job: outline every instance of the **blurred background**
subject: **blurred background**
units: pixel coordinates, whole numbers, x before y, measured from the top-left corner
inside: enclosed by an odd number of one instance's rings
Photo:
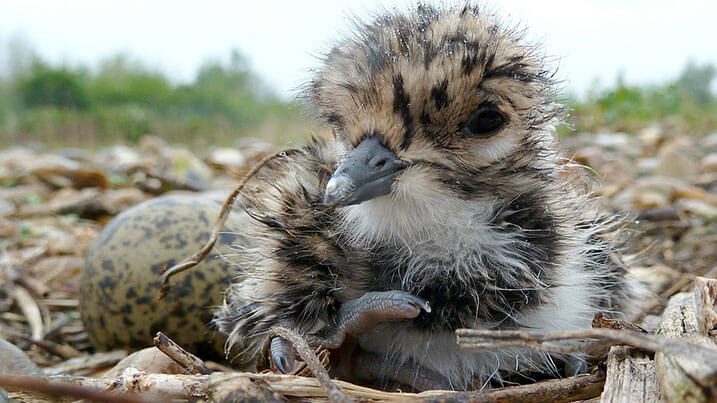
[[[274,144],[292,144],[316,130],[294,99],[297,89],[316,63],[316,57],[338,35],[349,30],[352,20],[382,8],[408,8],[409,1],[314,0],[299,2],[280,0],[257,2],[218,1],[209,6],[185,1],[66,1],[0,0],[0,140],[4,146],[34,141],[50,146],[96,147],[115,142],[134,143],[147,134],[200,147],[211,145],[231,146],[240,137],[257,137]],[[717,25],[711,21],[717,13],[717,2],[707,0],[547,1],[511,0],[489,5],[509,23],[519,23],[528,28],[528,38],[541,42],[564,84],[563,99],[572,108],[571,125],[561,128],[561,135],[576,131],[633,131],[657,122],[699,136],[716,129],[715,78]]]

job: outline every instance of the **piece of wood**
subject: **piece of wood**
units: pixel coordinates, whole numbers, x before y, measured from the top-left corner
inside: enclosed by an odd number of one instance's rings
[[[698,351],[694,355],[682,354],[672,354],[666,351],[656,353],[655,359],[657,375],[663,395],[668,402],[710,402],[717,400],[717,360],[703,360]],[[717,352],[717,347],[711,339],[701,332],[697,318],[694,294],[685,292],[677,294],[670,299],[664,313],[657,333],[666,337],[679,340],[686,344],[691,343]]]
[[[127,392],[108,392],[93,386],[79,384],[75,384],[68,382],[56,382],[44,377],[26,376],[12,376],[0,375],[0,385],[8,391],[19,391],[24,393],[35,392],[44,396],[48,396],[56,398],[68,396],[77,399],[84,399],[95,402],[120,403],[159,403],[163,401],[147,394],[141,395],[137,393]],[[34,397],[31,401],[37,401]]]
[[[659,402],[663,402],[656,376],[654,360],[647,354],[629,347],[615,346],[609,350],[607,362],[607,376],[600,402],[605,403]]]
[[[155,401],[159,395],[162,402],[175,401],[225,401],[229,400],[279,401],[283,399],[324,400],[328,398],[327,392],[316,378],[288,375],[247,373],[243,372],[215,373],[208,375],[184,375],[148,374],[134,368],[127,368],[118,379],[69,376],[35,377],[36,382],[79,386],[86,389],[121,392],[142,392],[141,397]],[[530,384],[475,392],[431,391],[419,393],[386,392],[341,381],[334,381],[348,397],[361,401],[397,402],[402,401],[423,401],[520,402],[524,401],[539,402],[564,402],[590,398],[600,395],[605,377],[604,373],[591,374],[583,374],[568,378],[543,381]],[[0,388],[6,384],[0,376]],[[26,391],[35,389],[22,389]]]
[[[216,389],[217,392],[212,395],[214,401],[222,403],[229,403],[241,401],[249,401],[248,396],[256,400],[253,401],[270,402],[284,402],[288,400],[271,389],[267,383],[260,380],[253,381],[244,377],[238,377],[227,381],[219,388],[213,388],[211,384],[207,385],[209,389]]]
[[[13,295],[16,302],[31,328],[31,338],[35,340],[42,340],[44,331],[42,317],[39,306],[27,289],[19,285],[15,285],[13,288]]]
[[[486,390],[482,392],[458,392],[434,391],[422,392],[415,397],[422,401],[432,401],[490,402],[551,402],[570,402],[592,398],[598,396],[602,390],[605,379],[605,373],[584,374],[562,379],[554,379],[523,385]]]
[[[717,279],[700,277],[697,277],[695,281],[694,295],[696,306],[696,318],[698,325],[699,331],[710,336],[717,336]]]
[[[189,374],[209,374],[212,372],[201,359],[188,352],[168,337],[161,332],[157,332],[157,333],[153,340],[155,346],[161,351],[185,369]]]
[[[127,356],[127,352],[120,350],[115,351],[95,353],[96,354],[76,358],[64,361],[51,367],[44,368],[45,375],[77,375],[79,376],[92,374],[98,370],[114,366]]]

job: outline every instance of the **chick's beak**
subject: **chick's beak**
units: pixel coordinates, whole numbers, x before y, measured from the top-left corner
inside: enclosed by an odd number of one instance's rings
[[[394,180],[406,167],[407,163],[401,160],[391,151],[380,144],[378,138],[374,136],[365,139],[355,148],[349,154],[333,174],[327,184],[324,201],[327,204],[342,207],[360,203],[381,196],[389,194]]]

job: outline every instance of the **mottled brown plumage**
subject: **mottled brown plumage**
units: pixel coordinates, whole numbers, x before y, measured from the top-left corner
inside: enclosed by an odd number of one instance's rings
[[[254,219],[255,248],[242,253],[241,269],[248,277],[231,287],[215,317],[219,329],[229,335],[232,350],[243,362],[261,362],[268,330],[275,325],[294,329],[316,343],[332,347],[348,333],[335,367],[337,375],[354,380],[408,385],[418,389],[433,387],[472,389],[511,373],[558,372],[553,356],[521,349],[492,352],[464,352],[457,347],[453,331],[460,327],[556,329],[586,328],[597,310],[617,314],[628,311],[637,286],[627,279],[612,242],[618,220],[600,213],[570,166],[558,154],[553,135],[563,110],[554,100],[554,83],[535,47],[525,42],[520,32],[501,26],[495,18],[472,6],[437,8],[419,6],[405,13],[395,11],[357,25],[357,31],[330,49],[306,90],[320,118],[334,129],[332,138],[312,140],[306,147],[269,162],[244,193],[244,207]],[[392,308],[375,308],[389,301]]]

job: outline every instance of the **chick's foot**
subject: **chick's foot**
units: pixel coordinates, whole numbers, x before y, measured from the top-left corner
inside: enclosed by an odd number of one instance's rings
[[[331,350],[339,349],[347,336],[358,337],[385,321],[412,319],[418,316],[422,310],[431,313],[431,306],[427,301],[403,291],[394,290],[381,292],[368,292],[359,298],[344,303],[339,310],[336,324],[327,336],[322,337],[313,335],[307,336],[307,341],[313,345],[320,345]],[[289,373],[294,366],[295,356],[293,348],[281,337],[277,336],[270,343],[270,353],[277,369],[284,373]]]

